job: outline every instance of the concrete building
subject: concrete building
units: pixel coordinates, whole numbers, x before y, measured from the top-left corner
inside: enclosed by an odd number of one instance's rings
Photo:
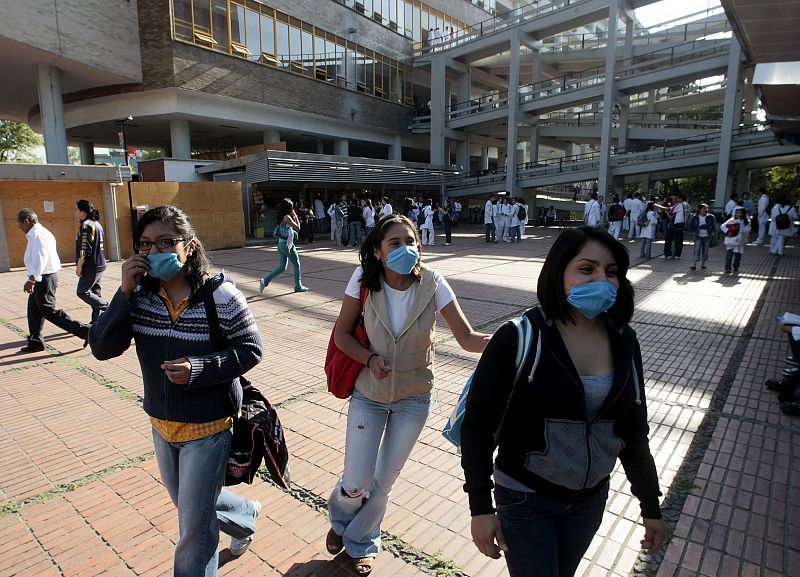
[[[717,200],[730,190],[731,175],[765,163],[797,161],[795,148],[782,147],[741,112],[755,109],[747,62],[722,10],[711,10],[644,29],[632,11],[656,0],[542,0],[538,2],[469,0],[120,0],[108,2],[68,0],[22,3],[0,0],[0,64],[7,80],[0,85],[0,114],[27,123],[44,134],[48,163],[67,163],[66,145],[80,146],[82,163],[94,164],[94,147],[160,148],[170,161],[150,173],[242,182],[248,232],[257,227],[258,203],[290,194],[331,198],[342,189],[399,197],[419,193],[463,196],[505,191],[532,197],[541,192],[595,181],[605,191],[637,180],[646,191],[659,178],[707,172],[718,174]]]

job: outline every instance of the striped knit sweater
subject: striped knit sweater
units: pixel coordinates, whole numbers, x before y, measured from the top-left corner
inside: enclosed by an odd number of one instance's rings
[[[241,388],[237,378],[261,361],[262,343],[255,321],[244,297],[230,280],[216,277],[209,281],[218,284],[213,293],[220,323],[228,345],[224,351],[214,352],[200,290],[195,293],[187,307],[173,324],[163,301],[154,293],[137,288],[128,300],[119,289],[107,309],[91,327],[89,338],[93,355],[100,360],[106,360],[122,355],[134,340],[140,364],[144,386],[144,410],[148,415],[163,420],[197,423],[209,422],[236,414],[241,403]],[[160,366],[163,361],[177,359],[185,357],[192,363],[189,384],[178,385],[169,381]]]

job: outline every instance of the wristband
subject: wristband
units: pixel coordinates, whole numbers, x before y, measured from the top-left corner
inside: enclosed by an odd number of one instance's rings
[[[373,357],[375,357],[380,356],[376,353],[372,353],[365,364],[369,369],[369,364]]]

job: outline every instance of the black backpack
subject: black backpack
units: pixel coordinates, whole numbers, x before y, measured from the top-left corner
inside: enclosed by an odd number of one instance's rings
[[[421,227],[425,224],[426,218],[424,210],[424,208],[421,208],[417,216],[417,224],[420,228]]]
[[[785,213],[780,211],[779,207],[779,214],[775,218],[775,225],[778,230],[784,230],[790,228],[790,219],[788,215],[788,209]]]
[[[520,204],[517,216],[520,221],[524,221],[527,217],[527,213],[524,205]]]
[[[624,206],[618,203],[614,203],[610,208],[609,213],[609,221],[620,221],[624,219],[626,212]]]

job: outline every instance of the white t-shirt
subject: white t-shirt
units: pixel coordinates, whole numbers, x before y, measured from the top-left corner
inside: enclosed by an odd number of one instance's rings
[[[387,203],[381,208],[380,213],[380,218],[393,214],[393,209],[391,205],[392,204]]]
[[[404,291],[393,289],[384,283],[383,287],[388,309],[393,333],[395,337],[399,336],[399,332],[405,324],[418,283],[415,283]],[[455,299],[455,295],[452,289],[444,277],[440,277],[441,281],[436,287],[435,298],[436,311],[440,311]],[[360,265],[355,270],[345,290],[345,294],[359,300],[361,284],[360,280],[364,271]],[[380,296],[381,292],[375,295]]]
[[[365,223],[365,227],[374,227],[375,223],[375,212],[373,208],[365,205],[362,212]]]
[[[697,233],[698,237],[705,237],[709,236],[708,229],[703,227],[706,227],[706,220],[707,216],[698,214],[698,229]]]
[[[430,229],[434,229],[433,222],[433,215],[434,211],[431,206],[426,206],[423,210],[424,216],[425,214],[425,219],[424,223],[420,228]]]

